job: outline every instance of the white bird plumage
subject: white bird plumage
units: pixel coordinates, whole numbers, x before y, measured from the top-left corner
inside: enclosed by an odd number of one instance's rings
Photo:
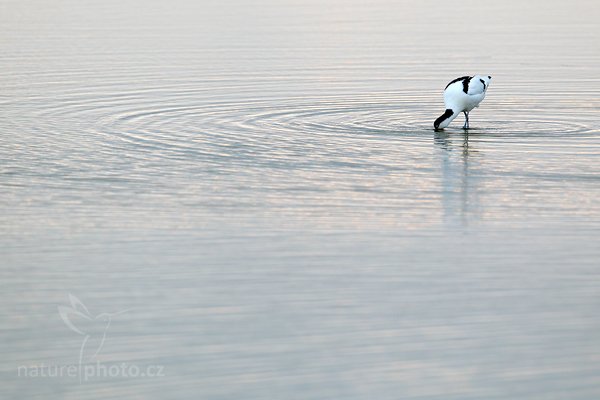
[[[486,93],[491,81],[491,76],[473,75],[475,76],[464,76],[451,81],[446,87],[444,91],[444,101],[446,110],[434,123],[435,130],[440,130],[446,127],[462,112],[465,116],[465,122],[463,129],[469,129],[469,112],[473,109],[479,106],[485,97]]]

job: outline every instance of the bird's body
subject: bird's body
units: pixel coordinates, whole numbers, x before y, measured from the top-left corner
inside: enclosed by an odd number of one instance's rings
[[[466,120],[463,129],[468,129],[469,125],[468,115],[471,110],[477,107],[484,99],[491,80],[491,76],[484,76],[476,75],[471,77],[467,76],[458,78],[450,82],[446,87],[444,91],[444,101],[446,110],[434,123],[434,128],[437,130],[443,129],[449,125],[461,112],[465,114]]]

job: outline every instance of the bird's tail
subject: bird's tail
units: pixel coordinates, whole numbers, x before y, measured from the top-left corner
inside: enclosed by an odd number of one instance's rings
[[[455,112],[451,109],[446,109],[444,113],[439,117],[435,120],[434,125],[435,130],[439,130],[443,129],[449,125],[450,123],[459,113]]]

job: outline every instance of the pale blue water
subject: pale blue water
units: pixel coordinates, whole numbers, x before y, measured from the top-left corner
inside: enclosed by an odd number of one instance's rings
[[[493,5],[480,2],[238,1],[21,2],[0,2],[0,257],[0,398],[6,399],[591,399],[600,397],[600,245],[600,51],[599,6],[583,0],[560,4],[509,1]],[[443,112],[442,89],[454,77],[478,73],[494,76],[483,106],[472,112],[470,134],[464,134],[460,117],[443,133],[433,133],[432,122]],[[80,383],[78,377],[19,376],[19,367],[77,365],[85,333],[91,337],[86,352],[102,347],[94,360],[106,365],[160,366],[164,376],[97,377]],[[74,322],[84,335],[69,329],[56,308],[70,306],[69,293],[82,301],[90,314]],[[96,315],[124,311],[113,318],[100,347],[105,326]]]

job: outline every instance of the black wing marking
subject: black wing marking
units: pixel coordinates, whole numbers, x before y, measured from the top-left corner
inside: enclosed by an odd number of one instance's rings
[[[448,84],[444,90],[454,83],[461,81],[463,81],[463,91],[466,93],[468,93],[468,86],[470,81],[472,77],[468,76],[465,76],[455,79]]]

